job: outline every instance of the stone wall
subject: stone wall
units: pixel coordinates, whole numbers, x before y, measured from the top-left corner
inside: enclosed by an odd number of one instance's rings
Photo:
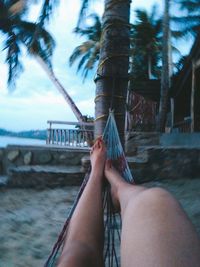
[[[81,166],[81,158],[87,154],[88,154],[88,150],[80,149],[82,150],[72,149],[67,149],[51,147],[39,146],[19,146],[9,145],[4,150],[0,150],[0,163],[2,163],[2,172],[6,174],[9,169],[13,167],[22,166],[26,165],[28,166],[37,165],[41,165],[60,166],[58,165],[67,166]]]
[[[127,154],[134,155],[137,149],[137,147],[152,146],[173,147],[171,146],[182,147],[188,147],[193,148],[197,147],[200,148],[200,133],[162,133],[162,134],[155,132],[130,132],[126,137],[126,142],[125,149],[127,153]]]
[[[180,147],[169,147],[153,146],[151,147],[146,147],[140,148],[137,154],[140,160],[136,160],[129,163],[134,176],[137,182],[141,183],[154,180],[171,179],[182,179],[187,178],[191,179],[200,178],[200,148]]]
[[[41,146],[13,146],[13,145],[0,150],[0,176],[4,175],[8,177],[8,184],[15,186],[30,186],[43,185],[44,187],[51,184],[52,186],[67,185],[79,185],[82,180],[80,180],[84,177],[82,165],[85,161],[89,165],[89,153],[88,149],[69,149]],[[129,143],[127,158],[130,168],[137,183],[142,183],[153,180],[174,179],[182,179],[187,178],[191,179],[200,178],[200,146],[193,147],[191,146],[169,146],[153,145],[147,144],[143,146],[132,145]],[[158,140],[156,135],[154,141]]]

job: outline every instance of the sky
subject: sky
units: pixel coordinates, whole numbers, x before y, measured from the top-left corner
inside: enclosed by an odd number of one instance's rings
[[[35,129],[44,129],[48,127],[47,120],[72,121],[77,121],[74,115],[62,96],[51,82],[41,67],[34,58],[27,55],[25,51],[22,60],[24,68],[24,72],[20,76],[17,81],[16,88],[14,91],[10,92],[7,87],[7,66],[5,62],[6,51],[0,51],[0,124],[0,128],[17,131]],[[93,81],[95,70],[83,84],[81,74],[76,74],[76,66],[69,67],[68,59],[75,47],[83,41],[80,37],[75,36],[72,32],[76,25],[80,7],[80,0],[73,0],[73,6],[71,1],[60,0],[60,5],[56,10],[47,28],[56,40],[56,47],[53,58],[53,68],[56,76],[73,99],[83,115],[94,116],[94,107],[95,85]],[[157,1],[153,0],[134,0],[131,9],[131,20],[134,20],[134,9],[139,7],[149,10],[153,4],[157,3],[161,13],[163,8],[162,4],[162,0]],[[101,15],[103,12],[103,0],[99,1],[95,0],[91,3],[90,12],[96,12]],[[36,19],[40,9],[40,5],[34,5],[31,9],[28,19],[32,20]],[[2,49],[3,36],[0,34],[0,50]],[[183,52],[188,53],[188,47],[183,45]]]

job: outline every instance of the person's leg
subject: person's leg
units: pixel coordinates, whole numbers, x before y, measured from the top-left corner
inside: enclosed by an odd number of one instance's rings
[[[143,187],[131,185],[127,184],[113,167],[106,163],[105,171],[105,175],[110,183],[114,204],[120,206],[122,218],[121,255],[121,267],[128,267],[132,266],[143,267],[200,267],[200,240],[191,222],[179,204],[170,193],[160,188],[155,188],[147,189]]]
[[[71,219],[68,232],[65,243],[59,262],[58,267],[101,267],[103,266],[103,218],[102,195],[102,188],[104,172],[104,168],[106,156],[106,151],[104,143],[99,138],[94,145],[91,152],[91,164],[92,168],[89,180]]]

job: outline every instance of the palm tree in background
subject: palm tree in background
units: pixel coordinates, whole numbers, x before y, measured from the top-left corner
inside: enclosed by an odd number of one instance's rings
[[[9,69],[8,76],[8,84],[10,88],[14,88],[16,79],[22,71],[23,69],[20,57],[22,47],[25,46],[27,50],[29,55],[33,56],[39,63],[43,68],[51,80],[59,91],[63,96],[71,108],[78,121],[84,121],[84,118],[79,110],[65,89],[55,76],[52,67],[51,60],[53,52],[55,46],[55,42],[51,35],[39,24],[34,23],[23,20],[26,14],[28,9],[27,5],[27,1],[17,0],[19,1],[6,1],[0,0],[0,31],[4,34],[5,38],[4,46],[4,50],[7,50],[7,54],[6,61],[8,65]],[[37,38],[35,38],[35,34],[37,31]]]
[[[158,118],[157,129],[158,131],[163,132],[165,131],[165,126],[167,118],[168,100],[168,96],[170,85],[170,54],[171,46],[170,19],[169,11],[170,7],[170,0],[165,0],[164,2],[165,6],[164,4],[163,24],[163,28],[162,49],[162,63],[161,84],[161,91],[160,95],[159,112]]]
[[[200,1],[198,0],[173,0],[179,5],[180,9],[184,12],[184,15],[174,16],[173,15],[172,20],[178,27],[178,31],[176,32],[180,34],[180,37],[187,37],[188,35],[192,35],[195,37],[200,30]]]
[[[152,76],[156,78],[160,77],[160,68],[158,65],[158,63],[161,58],[161,38],[162,32],[161,19],[157,18],[157,11],[156,7],[153,7],[151,13],[149,14],[144,10],[139,9],[135,10],[136,14],[136,22],[132,24],[131,33],[130,32],[131,40],[131,50],[130,55],[132,59],[131,66],[131,76],[137,79],[151,78]],[[73,32],[88,39],[80,45],[75,48],[69,60],[71,66],[79,60],[79,63],[77,68],[77,72],[81,70],[85,79],[90,70],[94,69],[95,65],[99,58],[100,46],[100,42],[102,30],[101,21],[97,14],[90,15],[94,22],[91,26],[87,26],[83,28],[78,27],[77,26]]]
[[[135,10],[136,16],[136,21],[132,24],[131,39],[131,75],[135,79],[141,80],[155,78],[159,78],[160,74],[160,68],[158,64],[161,59],[161,43],[162,27],[162,23],[161,19],[157,15],[157,9],[154,5],[149,15],[146,10],[139,9]]]
[[[158,122],[157,126],[157,130],[163,132],[165,131],[165,126],[167,118],[168,102],[168,94],[170,86],[170,75],[171,69],[170,71],[171,51],[171,37],[175,37],[177,39],[186,37],[191,34],[195,37],[198,33],[200,29],[200,4],[199,0],[175,0],[175,2],[179,4],[180,9],[187,11],[187,15],[182,15],[178,17],[172,16],[172,19],[169,14],[170,4],[171,0],[165,0],[165,6],[163,20],[163,40],[162,63],[161,87],[161,96],[160,101]],[[177,24],[178,30],[170,31],[170,19]],[[181,61],[184,62],[184,57],[177,63],[182,65]]]
[[[90,71],[95,68],[95,63],[99,60],[100,46],[101,33],[102,33],[101,25],[101,21],[98,15],[96,14],[92,14],[88,17],[91,18],[93,23],[89,26],[85,26],[84,28],[80,27],[76,27],[74,30],[74,33],[82,37],[86,37],[87,40],[85,41],[80,45],[75,48],[70,57],[69,61],[71,67],[76,61],[80,60],[79,61],[77,69],[77,72],[81,70],[82,70],[82,74],[84,78],[84,80],[87,76],[89,71]]]

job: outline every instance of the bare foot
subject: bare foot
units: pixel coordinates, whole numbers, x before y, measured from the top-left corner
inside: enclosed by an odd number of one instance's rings
[[[102,138],[101,137],[97,139],[91,150],[90,155],[91,165],[93,174],[94,172],[96,176],[101,176],[103,177],[105,165],[106,157],[106,147]]]
[[[125,210],[130,200],[136,197],[140,193],[145,190],[146,190],[146,188],[141,186],[135,186],[125,181],[120,174],[115,168],[112,164],[110,160],[107,160],[105,166],[104,174],[111,186],[111,193],[112,201],[114,205],[114,207],[117,212],[121,212],[122,217]]]
[[[119,172],[118,172],[112,164],[110,160],[107,160],[105,166],[105,171],[104,169],[105,176],[110,184],[111,186],[111,195],[113,204],[116,211],[118,212],[120,211],[119,194],[119,189],[120,187],[125,185],[126,183],[123,179]]]

